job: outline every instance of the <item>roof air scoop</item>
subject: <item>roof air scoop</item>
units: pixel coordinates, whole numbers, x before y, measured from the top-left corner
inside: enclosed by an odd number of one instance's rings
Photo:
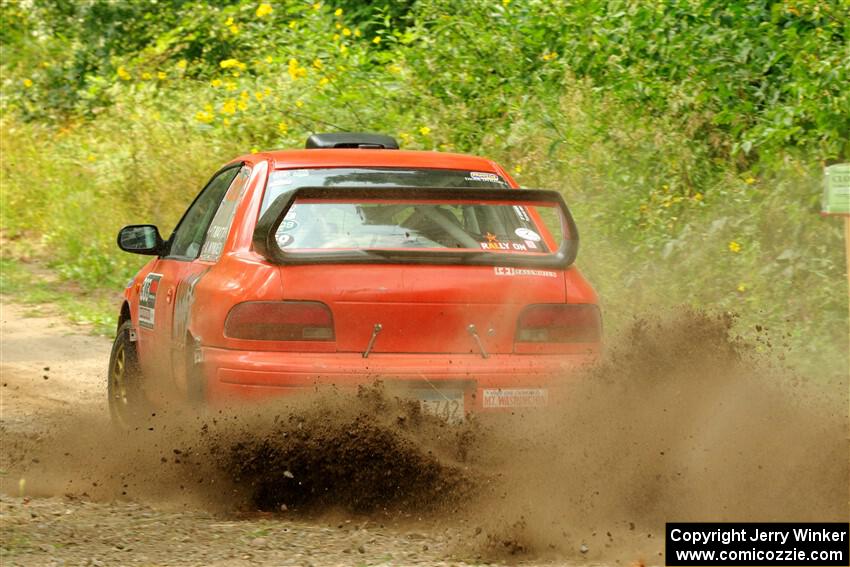
[[[307,140],[305,146],[306,149],[390,149],[395,150],[399,149],[397,141],[388,135],[365,133],[353,133],[341,132],[339,133],[324,133],[311,135]]]

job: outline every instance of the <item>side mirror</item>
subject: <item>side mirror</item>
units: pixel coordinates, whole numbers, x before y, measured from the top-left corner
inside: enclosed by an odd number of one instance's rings
[[[159,255],[164,252],[165,244],[159,233],[158,228],[153,225],[129,225],[122,228],[118,234],[117,242],[120,249],[127,252],[146,255]]]

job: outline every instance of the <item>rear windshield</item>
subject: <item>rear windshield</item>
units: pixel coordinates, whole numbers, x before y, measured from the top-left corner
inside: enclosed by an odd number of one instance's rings
[[[316,168],[304,169],[275,170],[270,175],[263,201],[262,212],[284,191],[304,187],[358,186],[363,187],[437,187],[460,188],[509,188],[508,183],[496,173],[456,170],[381,168]]]
[[[490,251],[544,253],[549,252],[528,209],[520,205],[452,202],[438,203],[389,202],[371,199],[363,202],[294,202],[276,233],[278,245],[285,250],[326,249],[389,249],[398,248],[486,250]],[[397,186],[465,188],[508,188],[506,181],[494,173],[453,170],[417,169],[400,169],[326,168],[276,171],[270,176],[263,202],[263,212],[282,192],[301,187],[342,186],[388,187]]]

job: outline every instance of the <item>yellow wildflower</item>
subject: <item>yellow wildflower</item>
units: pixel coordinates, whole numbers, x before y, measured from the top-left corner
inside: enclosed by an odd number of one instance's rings
[[[317,58],[313,60],[312,65],[315,69],[321,69],[323,66],[323,64],[321,60]]]
[[[273,9],[271,5],[267,3],[261,3],[258,7],[255,13],[257,17],[264,17],[272,13]]]
[[[313,4],[312,8],[315,10],[320,10],[322,5],[321,2],[317,2]]]
[[[232,59],[225,59],[220,62],[220,68],[225,69],[231,68],[236,69],[243,71],[247,68],[247,64],[243,63],[236,59],[230,58]]]
[[[339,48],[340,52],[344,54],[348,51],[348,47],[344,44],[341,44]]]
[[[288,126],[286,122],[284,121],[280,121],[277,126],[278,130],[281,134],[286,134],[288,131]]]
[[[419,128],[420,135],[427,136],[430,134],[431,130],[428,126],[423,126]]]
[[[257,101],[260,102],[263,100],[264,96],[263,92],[259,91],[255,91],[257,92],[254,92],[254,96]]]
[[[743,293],[747,291],[748,287],[744,282],[742,282],[737,285],[737,291]]]
[[[518,164],[513,168],[514,173],[518,174],[522,173],[522,166]]]
[[[200,122],[207,124],[211,123],[214,119],[213,113],[206,111],[198,111],[195,116],[195,119]]]
[[[222,85],[222,81],[219,79],[213,79],[210,83],[211,86],[215,88],[217,88],[221,86]]]
[[[181,71],[186,69],[187,65],[187,60],[185,59],[181,59],[176,63],[176,67]]]
[[[229,26],[234,24],[234,20],[233,17],[228,17],[224,24],[227,26]]]
[[[237,25],[233,24],[229,26],[228,27],[228,28],[231,34],[236,35],[239,33],[239,28]]]
[[[511,2],[511,0],[502,0],[503,6],[507,7]]]
[[[250,153],[254,154],[259,152],[259,148],[257,147],[253,147],[250,149]]]
[[[299,99],[295,103],[296,107],[300,108],[304,106],[304,105],[303,101]]]
[[[704,198],[703,194],[698,192],[694,195],[693,199],[697,201],[702,201]]]
[[[241,98],[237,104],[237,106],[240,111],[244,111],[248,109],[248,104],[246,100]]]
[[[403,144],[407,144],[411,141],[412,137],[409,133],[405,132],[401,132],[400,131],[399,136],[401,139]]]
[[[22,81],[25,88],[29,88],[33,86],[33,81],[27,78]]]
[[[157,78],[160,80],[164,80],[167,78],[167,74],[165,72],[161,71],[160,71],[158,72],[157,73]]]
[[[307,69],[299,64],[296,58],[291,58],[288,63],[288,72],[292,80],[296,80],[300,78],[306,77],[307,73]]]
[[[152,76],[149,72],[144,72],[142,75],[142,79],[145,80],[149,80],[153,77]]]
[[[557,58],[559,54],[552,52],[547,52],[542,55],[543,60],[548,62],[553,60]]]
[[[344,27],[342,30],[342,35],[346,37],[351,36],[352,32],[351,31],[348,27]]]
[[[340,34],[335,34],[332,36],[332,40],[335,42],[338,42],[340,39]]]
[[[265,62],[269,64],[271,64],[273,61],[273,59],[271,55],[269,55],[265,57]]]
[[[401,68],[398,64],[392,64],[388,67],[388,71],[395,74],[400,73],[402,69]]]
[[[125,81],[129,81],[132,78],[130,74],[123,66],[119,66],[117,70],[117,74],[120,79]]]
[[[751,185],[755,183],[756,179],[754,177],[750,176],[749,176],[744,180],[747,185]]]
[[[330,81],[329,80],[327,77],[322,77],[319,82],[319,86],[322,87],[326,86]]]
[[[730,241],[728,244],[728,250],[733,253],[738,253],[742,250],[741,244],[736,241]]]
[[[89,154],[86,159],[90,162],[94,162],[98,159],[97,158],[95,155]]]
[[[269,88],[264,88],[263,92],[264,96],[268,97],[269,96],[271,95],[271,89]]]
[[[230,92],[234,91],[238,89],[238,85],[234,82],[232,81],[227,81],[225,84],[225,89]]]
[[[221,112],[224,114],[231,114],[229,115],[235,114],[236,110],[236,103],[235,99],[227,99],[224,103],[221,108]]]
[[[228,118],[224,118],[223,121],[223,125],[225,126],[229,126],[230,124],[230,120]]]
[[[381,36],[375,36],[372,41],[372,43],[376,45],[379,44],[382,40]]]
[[[295,29],[297,26],[297,21],[293,20],[289,22],[288,27],[291,29]]]
[[[334,15],[338,17],[342,16],[343,12],[343,9],[341,8],[337,8],[334,13]]]
[[[355,37],[361,37],[362,34],[360,30],[359,29],[355,29],[353,33]]]
[[[337,22],[335,25],[335,29],[340,30],[341,30],[343,26],[342,25],[341,23]]]

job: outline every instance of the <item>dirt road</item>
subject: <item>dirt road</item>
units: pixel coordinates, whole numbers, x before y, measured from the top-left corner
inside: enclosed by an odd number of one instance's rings
[[[666,521],[847,521],[848,490],[847,385],[792,375],[738,336],[729,316],[684,310],[663,318],[641,319],[610,343],[607,358],[572,382],[569,400],[543,410],[452,425],[418,413],[418,406],[391,397],[378,386],[358,392],[318,393],[278,406],[243,408],[236,413],[155,412],[145,427],[123,433],[110,427],[104,393],[110,341],[70,327],[56,316],[28,317],[26,308],[2,302],[0,429],[0,559],[4,565],[465,565],[487,562],[562,565],[649,565],[663,563],[663,529]]]
[[[39,447],[75,419],[84,416],[88,428],[108,428],[108,412],[105,400],[105,372],[111,341],[87,335],[85,329],[72,328],[58,316],[27,317],[28,308],[2,302],[1,409],[3,444],[0,483],[2,514],[0,521],[0,561],[4,565],[377,565],[463,565],[476,558],[457,556],[465,533],[463,526],[442,527],[427,521],[418,526],[414,518],[390,526],[349,515],[306,521],[265,513],[228,514],[181,502],[115,499],[113,494],[88,497],[93,488],[71,490],[66,497],[63,486],[16,474],[22,468],[38,470]],[[127,461],[127,470],[136,465]]]

